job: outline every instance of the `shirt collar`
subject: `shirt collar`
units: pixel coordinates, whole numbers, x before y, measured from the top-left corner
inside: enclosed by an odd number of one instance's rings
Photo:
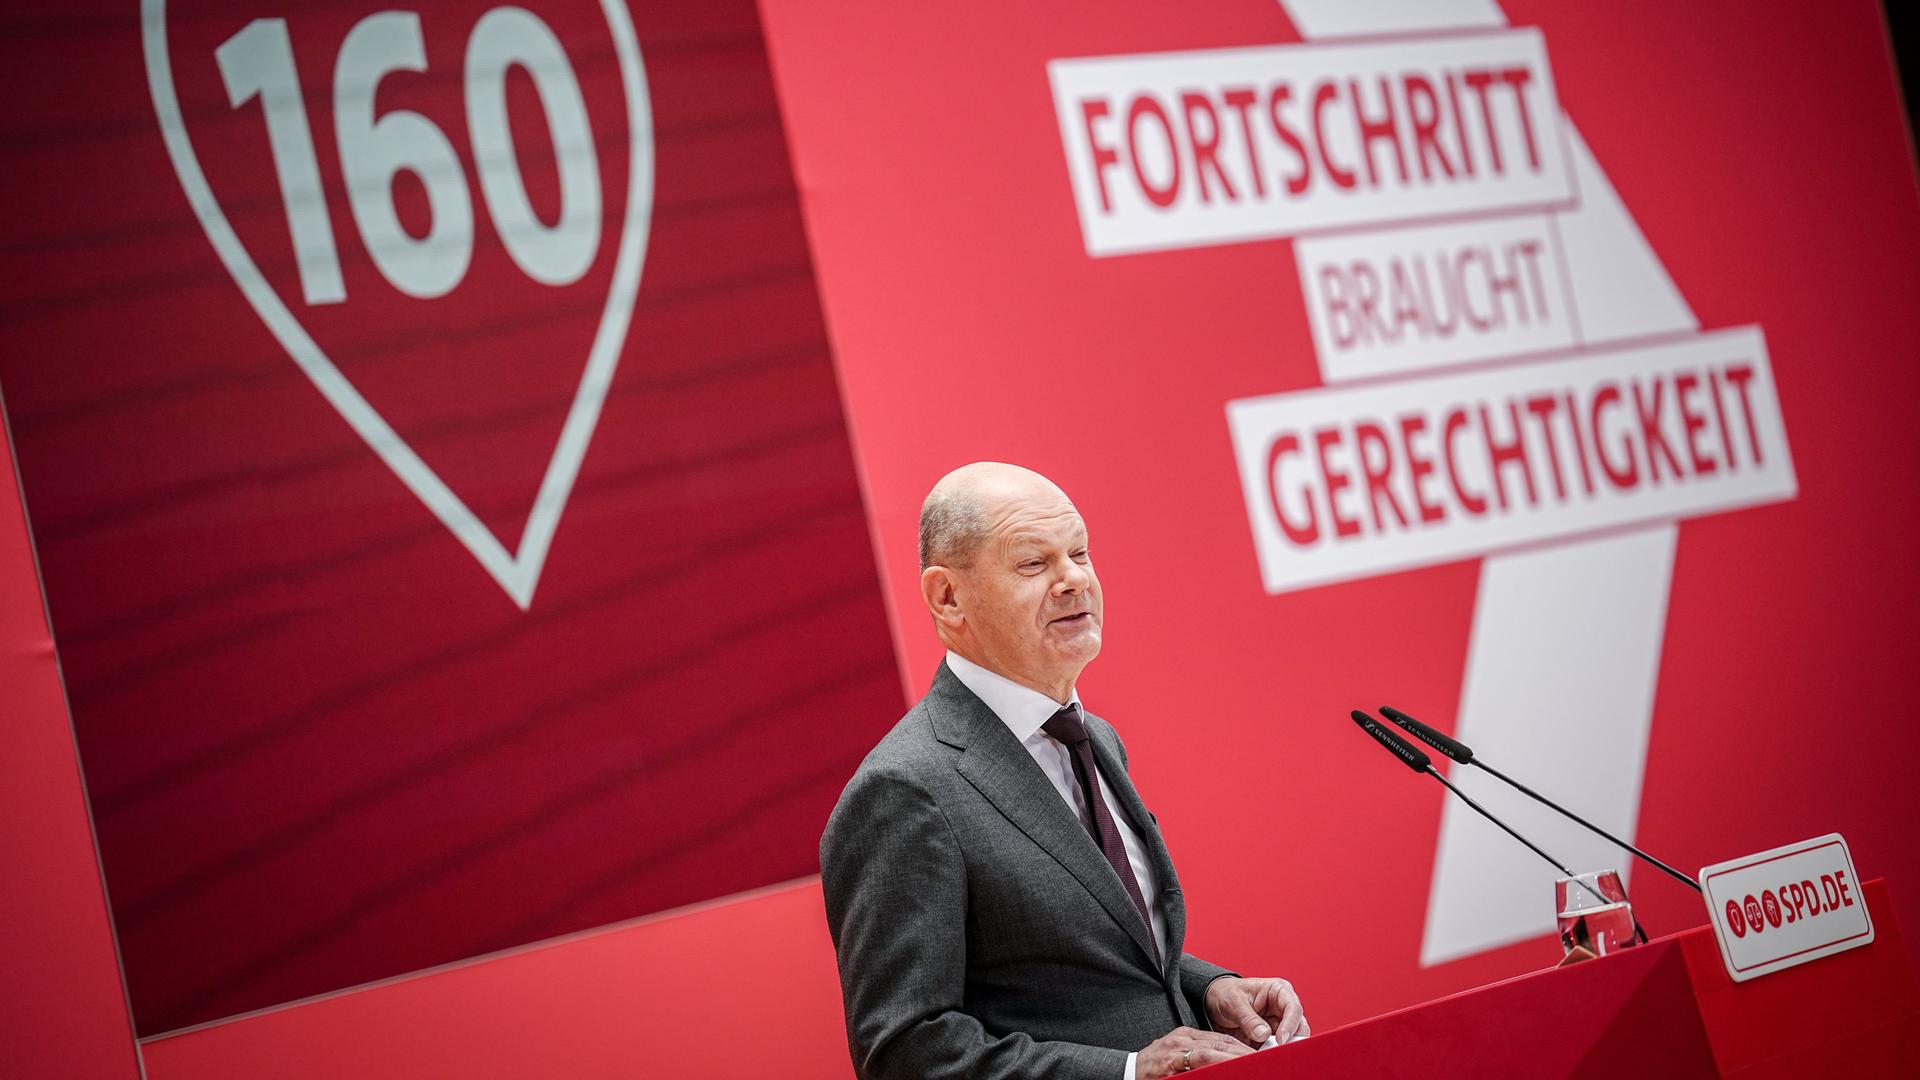
[[[950,650],[946,654],[947,665],[956,677],[997,715],[1019,741],[1025,744],[1062,706],[1045,695],[974,663]],[[1080,707],[1077,687],[1070,695],[1068,704]]]

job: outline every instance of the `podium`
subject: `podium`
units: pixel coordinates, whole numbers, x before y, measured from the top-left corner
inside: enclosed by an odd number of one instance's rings
[[[1874,943],[1739,984],[1728,976],[1710,928],[1702,926],[1571,967],[1536,972],[1339,1028],[1294,1044],[1209,1067],[1209,1080],[1309,1077],[1587,1077],[1632,1080],[1673,1077],[1791,1078],[1920,1076],[1920,994],[1882,879],[1862,887],[1876,933]]]

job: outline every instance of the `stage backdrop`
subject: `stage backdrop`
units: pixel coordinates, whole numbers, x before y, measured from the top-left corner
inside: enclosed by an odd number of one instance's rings
[[[1550,962],[1553,871],[1362,736],[1347,711],[1390,703],[1458,734],[1489,761],[1686,868],[1835,829],[1849,837],[1863,872],[1889,876],[1910,925],[1920,921],[1916,788],[1906,777],[1920,734],[1905,720],[1914,652],[1915,405],[1920,405],[1920,228],[1913,163],[1877,5],[1235,2],[933,5],[762,2],[833,339],[910,684],[924,686],[940,655],[918,612],[912,551],[917,501],[946,468],[979,457],[1024,463],[1058,479],[1084,511],[1107,598],[1106,644],[1080,691],[1129,741],[1135,775],[1179,862],[1197,955],[1295,980],[1319,1024],[1346,1020]],[[1650,934],[1704,922],[1696,895],[1467,775],[1468,788],[1579,868],[1621,867]]]
[[[1906,425],[1920,402],[1920,199],[1877,5],[1426,3],[1013,4],[482,2],[190,6],[147,0],[140,10],[41,5],[7,14],[1,376],[149,1075],[631,1074],[846,1075],[813,847],[838,788],[939,659],[913,586],[917,501],[943,471],[981,457],[1023,462],[1058,479],[1086,513],[1108,600],[1107,647],[1080,689],[1120,730],[1181,868],[1195,952],[1246,971],[1287,975],[1324,1028],[1555,961],[1549,871],[1363,739],[1345,713],[1389,702],[1459,734],[1486,757],[1687,868],[1835,829],[1920,926],[1915,727],[1905,722],[1919,466]],[[1650,933],[1704,922],[1697,897],[1490,789],[1473,788],[1570,863],[1622,867]],[[476,961],[476,956],[697,902],[700,908]],[[324,1000],[162,1039],[182,1026],[353,986]]]

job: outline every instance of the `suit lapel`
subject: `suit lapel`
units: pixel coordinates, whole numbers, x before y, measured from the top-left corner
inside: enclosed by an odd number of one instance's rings
[[[1103,853],[1035,761],[991,709],[962,684],[942,662],[927,700],[935,732],[942,741],[963,750],[955,766],[957,771],[1008,820],[1066,869],[1135,941],[1150,969],[1155,951],[1150,933]]]
[[[1120,758],[1117,745],[1110,746],[1106,738],[1095,734],[1092,744],[1097,763],[1125,814],[1146,844],[1159,882],[1160,904],[1167,923],[1167,962],[1170,967],[1182,953],[1186,923],[1184,900],[1172,862],[1157,823],[1145,807]],[[1101,728],[1110,727],[1102,721]]]

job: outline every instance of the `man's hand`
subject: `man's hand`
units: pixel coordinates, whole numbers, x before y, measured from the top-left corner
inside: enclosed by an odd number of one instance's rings
[[[1205,1004],[1209,1019],[1215,1031],[1232,1035],[1247,1046],[1257,1048],[1271,1035],[1282,1044],[1297,1036],[1310,1034],[1301,1004],[1290,983],[1283,979],[1222,977],[1207,985]]]
[[[1154,1080],[1251,1053],[1249,1047],[1226,1035],[1180,1026],[1139,1051],[1135,1063],[1135,1080]]]

